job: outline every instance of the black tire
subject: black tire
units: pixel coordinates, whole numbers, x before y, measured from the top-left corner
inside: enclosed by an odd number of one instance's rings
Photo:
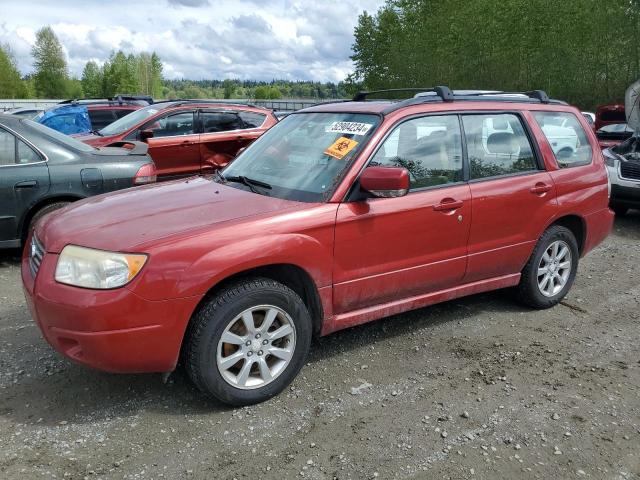
[[[615,213],[616,216],[625,216],[628,212],[629,208],[628,207],[618,206],[613,206],[612,209]]]
[[[278,394],[289,385],[303,366],[310,347],[312,332],[312,322],[306,306],[297,294],[283,284],[267,278],[250,278],[229,286],[205,302],[194,315],[185,336],[183,355],[184,366],[193,383],[206,395],[224,403],[235,406],[243,406],[262,402]],[[227,326],[241,313],[247,309],[260,305],[272,305],[279,308],[289,316],[295,328],[295,347],[289,363],[275,378],[264,386],[252,389],[241,389],[230,384],[222,375],[217,364],[218,345]]]
[[[530,258],[522,271],[521,279],[517,289],[517,296],[520,301],[526,305],[538,309],[544,309],[552,307],[561,301],[570,289],[574,281],[577,271],[579,260],[579,254],[577,242],[572,232],[568,229],[558,225],[554,225],[547,229],[543,234],[536,245]],[[564,286],[559,292],[552,296],[545,296],[540,290],[538,283],[538,268],[545,252],[552,244],[558,240],[563,241],[568,245],[571,256],[571,263],[569,275]]]
[[[28,232],[31,232],[39,220],[49,213],[54,211],[65,207],[72,202],[66,201],[61,201],[59,202],[52,203],[43,207],[34,214],[29,223]]]

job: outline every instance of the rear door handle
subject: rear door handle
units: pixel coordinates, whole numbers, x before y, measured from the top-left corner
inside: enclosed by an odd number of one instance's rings
[[[23,181],[16,184],[15,184],[14,188],[17,189],[33,188],[37,188],[39,183],[35,180],[30,180],[28,181]]]
[[[539,195],[544,194],[550,191],[552,187],[542,182],[538,182],[535,186],[530,189],[531,193]]]
[[[451,198],[445,198],[440,203],[433,206],[433,211],[450,211],[455,210],[460,208],[464,205],[463,201],[459,201]]]

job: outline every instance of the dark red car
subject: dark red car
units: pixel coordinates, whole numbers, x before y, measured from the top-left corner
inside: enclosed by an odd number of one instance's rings
[[[612,228],[613,214],[608,207],[608,181],[603,158],[594,133],[578,110],[539,91],[522,94],[458,94],[440,86],[423,96],[402,101],[359,101],[319,105],[292,114],[279,122],[216,176],[177,181],[84,200],[39,222],[22,259],[22,278],[29,308],[50,345],[75,361],[110,372],[171,372],[180,358],[199,389],[224,402],[239,405],[264,401],[286,388],[303,366],[312,338],[380,318],[475,293],[511,287],[522,302],[537,309],[555,306],[568,292],[577,273],[579,259],[604,240]],[[542,126],[559,121],[576,136],[575,150],[556,154]]]
[[[621,104],[611,104],[598,107],[596,112],[595,129],[599,143],[602,149],[609,148],[617,145],[631,136],[633,132],[628,126],[625,111],[625,106]]]
[[[136,140],[145,141],[149,144],[149,153],[156,166],[159,180],[167,180],[199,174],[210,173],[227,165],[237,154],[278,121],[271,110],[245,105],[239,105],[201,101],[170,101],[156,103],[126,116],[91,135],[76,136],[78,139],[95,147],[104,146],[119,142]]]

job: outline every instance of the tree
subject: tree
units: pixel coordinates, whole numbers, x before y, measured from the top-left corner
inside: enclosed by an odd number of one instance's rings
[[[32,49],[32,55],[34,59],[35,74],[34,79],[35,87],[37,95],[41,98],[60,98],[65,96],[67,92],[67,82],[68,78],[66,61],[63,48],[51,27],[47,26],[40,29],[36,34],[36,41]]]
[[[92,60],[87,62],[83,70],[81,81],[83,91],[85,96],[91,98],[99,98],[103,96],[103,73],[97,63]]]
[[[112,54],[103,67],[103,94],[108,97],[111,97],[121,93],[136,93],[139,84],[137,72],[137,63],[135,59],[132,55],[127,56],[121,51]]]
[[[12,52],[8,45],[0,45],[0,98],[25,98],[27,95],[27,89],[19,74]]]
[[[233,81],[229,79],[227,79],[223,81],[224,97],[226,99],[231,99],[235,91],[235,85]]]

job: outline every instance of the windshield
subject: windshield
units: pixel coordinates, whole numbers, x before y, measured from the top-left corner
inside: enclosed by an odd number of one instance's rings
[[[158,113],[159,109],[153,106],[149,106],[130,113],[108,125],[99,131],[101,135],[106,136],[117,135],[130,129],[146,119]]]
[[[258,187],[253,190],[262,194],[290,200],[310,202],[319,202],[327,199],[350,164],[370,138],[380,121],[380,116],[369,114],[341,113],[300,113],[289,115],[269,130],[255,142],[222,172],[230,186],[246,189],[250,188],[245,182],[231,181],[239,178],[268,185],[269,188]]]
[[[632,133],[631,129],[625,122],[620,124],[612,124],[604,126],[598,130],[598,133],[618,133],[622,134],[627,133]]]
[[[48,137],[57,143],[62,144],[77,151],[89,152],[93,152],[95,148],[58,131],[36,122],[26,119],[20,121],[26,126]]]

